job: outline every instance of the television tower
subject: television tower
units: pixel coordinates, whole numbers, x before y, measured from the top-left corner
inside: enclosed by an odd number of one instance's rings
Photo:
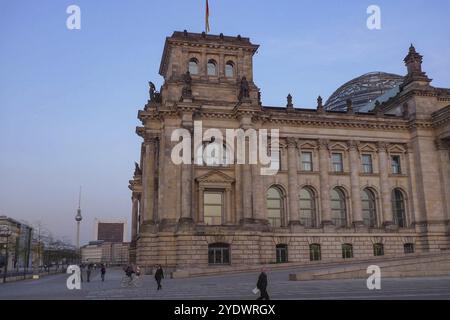
[[[81,248],[80,247],[80,222],[82,221],[81,210],[81,187],[80,185],[79,198],[79,203],[77,211],[77,216],[76,214],[75,220],[77,223],[77,234],[76,239],[77,249]]]

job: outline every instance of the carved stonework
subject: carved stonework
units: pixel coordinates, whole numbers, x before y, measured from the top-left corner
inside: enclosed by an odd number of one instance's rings
[[[292,137],[288,137],[286,140],[287,146],[290,148],[296,148],[297,146],[297,139]]]
[[[288,110],[293,110],[293,106],[292,95],[290,94],[288,94],[287,99],[287,105],[286,105]]]
[[[381,152],[388,152],[388,150],[390,146],[391,145],[387,142],[381,141],[380,140],[377,144],[378,151]]]
[[[449,144],[444,140],[440,139],[437,139],[436,138],[435,143],[437,150],[448,150],[449,148]]]
[[[356,140],[351,140],[347,142],[347,143],[349,150],[355,151],[359,150],[360,142]]]
[[[327,139],[320,139],[319,138],[318,143],[319,150],[329,150],[330,145],[330,141]]]

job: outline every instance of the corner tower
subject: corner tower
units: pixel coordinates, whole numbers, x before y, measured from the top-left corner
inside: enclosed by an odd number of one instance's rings
[[[231,104],[235,105],[239,99],[240,85],[243,78],[247,79],[251,101],[258,101],[258,90],[253,81],[253,56],[259,47],[251,43],[249,39],[240,36],[234,37],[221,35],[208,35],[204,33],[191,33],[185,32],[175,32],[166,39],[159,72],[164,78],[164,83],[161,90],[162,104],[178,103],[183,95],[190,94],[193,100],[200,104],[225,105]],[[190,75],[190,90],[184,91],[187,71]]]

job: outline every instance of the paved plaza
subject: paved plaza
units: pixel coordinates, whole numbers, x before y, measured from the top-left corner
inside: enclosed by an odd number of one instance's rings
[[[137,288],[121,288],[121,281],[124,273],[119,269],[109,269],[104,283],[101,282],[99,274],[95,274],[90,283],[83,283],[81,290],[75,290],[71,291],[66,288],[66,280],[68,276],[63,274],[45,277],[39,280],[28,280],[0,285],[0,299],[163,299],[187,299],[202,300],[206,299],[219,300],[223,299],[242,300],[252,300],[256,298],[251,291],[255,286],[258,273],[250,273],[204,277],[185,279],[164,279],[163,284],[163,291],[157,291],[155,282],[152,276],[143,276],[142,286]],[[382,279],[382,289],[378,291],[369,291],[366,286],[366,279],[347,280],[305,281],[288,281],[288,274],[294,270],[284,270],[269,272],[269,285],[268,290],[272,299],[279,300],[298,299],[302,300],[315,299],[450,299],[450,277],[395,279]]]

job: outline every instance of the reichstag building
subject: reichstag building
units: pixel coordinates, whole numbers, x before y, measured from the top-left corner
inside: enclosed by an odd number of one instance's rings
[[[137,114],[141,124],[135,131],[142,138],[141,155],[129,185],[132,195],[132,233],[131,260],[143,266],[162,264],[175,267],[211,267],[215,265],[249,265],[294,262],[327,261],[378,256],[391,256],[448,249],[450,240],[450,89],[432,87],[432,81],[422,69],[422,57],[413,46],[405,49],[405,76],[373,71],[344,84],[326,100],[318,97],[316,106],[310,109],[296,108],[290,95],[285,106],[266,106],[261,101],[261,94],[253,75],[253,58],[259,46],[252,43],[249,38],[184,32],[175,32],[166,39],[159,72],[164,79],[163,85],[157,90],[153,83],[149,83],[150,100]],[[203,129],[279,129],[280,158],[278,174],[261,176],[259,164],[209,165],[203,163],[175,164],[170,157],[177,142],[170,141],[173,131],[181,127],[192,133],[195,121],[202,121]],[[216,143],[211,139],[203,144]]]

